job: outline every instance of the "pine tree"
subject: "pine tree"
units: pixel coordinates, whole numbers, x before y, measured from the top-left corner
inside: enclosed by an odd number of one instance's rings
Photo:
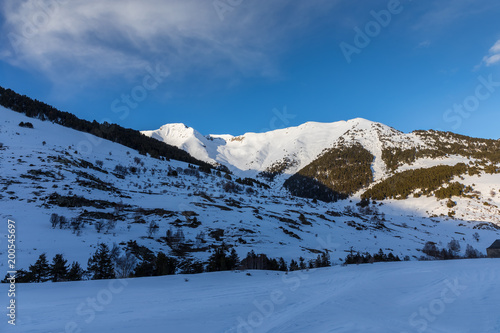
[[[83,279],[84,271],[81,267],[79,263],[75,261],[76,262],[73,262],[66,277],[68,281],[79,281]]]
[[[68,270],[67,260],[64,259],[63,254],[56,254],[54,257],[50,266],[50,274],[53,282],[56,282],[63,281],[67,278]]]
[[[223,271],[236,269],[240,264],[240,260],[237,253],[233,247],[229,255],[227,256],[228,248],[223,242],[221,246],[215,247],[213,252],[209,259],[207,267],[207,271],[211,272],[212,271]]]
[[[111,254],[109,248],[106,244],[102,243],[98,245],[98,248],[92,257],[88,261],[88,270],[92,275],[91,279],[95,280],[102,279],[110,279],[115,278],[114,266],[111,258]]]
[[[211,272],[216,271],[223,271],[228,270],[227,259],[226,254],[227,248],[224,242],[221,246],[215,247],[213,252],[211,256],[209,258],[207,267],[207,271]]]
[[[294,271],[299,270],[299,266],[297,262],[296,261],[292,259],[289,267],[289,271]]]
[[[331,266],[330,255],[325,251],[321,256],[321,267],[327,267]]]
[[[280,257],[278,261],[279,269],[281,271],[287,271],[287,265],[284,259],[282,258],[284,257]]]
[[[110,257],[112,262],[115,263],[116,263],[117,259],[119,258],[121,253],[121,249],[119,247],[116,243],[113,243],[113,246],[110,251]]]
[[[45,282],[49,280],[50,272],[50,267],[46,257],[46,253],[42,253],[37,260],[34,265],[30,265],[29,269],[32,276],[34,282],[40,283],[41,282]]]
[[[163,252],[160,251],[157,256],[156,264],[156,268],[154,274],[154,275],[158,276],[167,275],[172,275],[176,273],[178,262],[176,258],[166,256]]]
[[[301,270],[305,270],[307,267],[306,262],[305,264],[305,259],[302,257],[300,257],[299,260],[299,267]]]
[[[240,260],[236,251],[233,247],[227,261],[228,269],[228,270],[232,270],[238,268],[239,264],[240,264]]]
[[[319,253],[315,261],[315,268],[319,268],[322,267],[321,255],[320,257]]]
[[[478,250],[474,249],[470,244],[467,244],[465,252],[465,258],[480,258],[481,256],[481,255]]]

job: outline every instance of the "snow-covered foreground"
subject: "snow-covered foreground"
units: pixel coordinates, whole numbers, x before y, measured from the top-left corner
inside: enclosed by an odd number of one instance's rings
[[[0,326],[0,332],[122,332],[205,332],[284,332],[288,333],[303,332],[317,333],[324,332],[500,332],[500,284],[500,260],[493,259],[451,261],[384,263],[322,269],[289,273],[260,271],[215,273],[187,276],[172,276],[138,279],[18,285],[18,322],[15,327],[8,325],[5,315]],[[1,293],[6,294],[7,285],[0,285]]]

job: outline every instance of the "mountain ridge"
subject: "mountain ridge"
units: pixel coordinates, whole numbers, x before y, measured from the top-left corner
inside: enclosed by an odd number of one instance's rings
[[[283,186],[293,194],[313,199],[328,200],[336,200],[350,196],[367,197],[364,193],[373,186],[382,183],[378,189],[384,189],[383,194],[378,192],[377,197],[398,197],[402,187],[392,192],[386,190],[392,186],[384,183],[395,181],[399,184],[404,184],[411,180],[411,187],[415,190],[419,189],[413,175],[426,175],[430,177],[442,171],[437,166],[444,165],[454,166],[460,163],[467,166],[457,168],[463,173],[476,174],[482,171],[493,174],[500,172],[500,140],[473,138],[449,132],[415,130],[410,133],[404,133],[386,125],[361,118],[329,123],[307,122],[298,126],[274,130],[262,133],[246,133],[236,137],[228,135],[202,135],[194,129],[182,124],[163,125],[160,130],[143,132],[146,135],[184,150],[196,158],[212,164],[222,164],[240,177],[263,177],[270,181],[276,188]],[[436,182],[426,193],[433,196],[434,191],[448,192]],[[450,172],[448,177],[440,178],[444,186],[452,180],[454,173]],[[406,171],[420,167],[425,167],[420,172],[411,174]],[[398,173],[405,173],[404,179],[400,177]]]
[[[291,175],[314,160],[326,149],[334,147],[341,140],[347,138],[352,131],[367,132],[372,136],[365,140],[359,137],[353,138],[353,141],[362,141],[376,157],[381,158],[381,145],[370,145],[370,141],[379,140],[378,136],[372,132],[377,127],[382,135],[389,136],[400,136],[405,134],[386,125],[361,118],[328,123],[318,122],[307,122],[298,126],[259,133],[249,132],[238,136],[209,134],[204,136],[194,129],[183,124],[167,124],[156,130],[141,132],[146,135],[185,150],[195,157],[206,162],[226,164],[233,172],[246,171],[262,172],[286,158],[292,159],[297,163],[287,171]],[[376,179],[380,178],[384,173],[380,163],[375,166],[377,173]],[[180,134],[173,129],[181,129]],[[244,153],[239,152],[244,149]]]

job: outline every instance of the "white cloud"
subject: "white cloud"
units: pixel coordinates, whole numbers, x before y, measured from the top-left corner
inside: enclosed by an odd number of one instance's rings
[[[498,63],[500,60],[500,54],[495,54],[490,56],[484,57],[483,62],[488,66]]]
[[[428,40],[426,40],[421,42],[420,42],[417,47],[418,48],[426,48],[430,46],[431,44],[432,43]]]
[[[495,44],[490,50],[490,53],[500,53],[500,40],[498,40]]]
[[[247,75],[268,75],[273,72],[272,53],[287,42],[284,36],[291,36],[290,32],[303,28],[318,14],[333,6],[334,1],[316,0],[290,5],[287,0],[244,0],[237,6],[225,13],[222,21],[213,5],[213,0],[57,0],[4,0],[0,8],[6,21],[1,30],[5,38],[0,45],[0,59],[23,68],[33,68],[41,71],[55,81],[72,78],[79,80],[91,77],[100,78],[114,75],[132,77],[144,69],[147,63],[160,63],[177,73],[192,70],[208,71],[216,75],[238,72]]]
[[[465,18],[482,15],[485,12],[497,11],[500,6],[499,2],[491,0],[490,1],[464,0],[443,0],[445,1],[423,2],[413,2],[411,5],[415,11],[420,5],[424,12],[417,20],[416,24],[413,25],[413,29],[418,30],[429,31],[433,33],[434,35],[448,28],[452,28],[456,23]]]
[[[490,48],[489,53],[489,55],[488,55],[483,58],[483,62],[486,66],[490,66],[499,62],[500,62],[500,40],[499,40]]]

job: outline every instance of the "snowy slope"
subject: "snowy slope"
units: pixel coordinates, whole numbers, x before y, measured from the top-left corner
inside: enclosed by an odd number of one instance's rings
[[[4,319],[0,323],[0,331],[5,332],[43,333],[52,332],[109,332],[132,333],[140,332],[269,333],[325,333],[329,332],[348,333],[360,332],[375,333],[427,332],[482,333],[496,333],[500,331],[500,314],[497,307],[500,302],[500,259],[482,259],[432,262],[383,263],[292,272],[286,275],[281,272],[251,271],[250,276],[242,272],[208,273],[197,275],[67,283],[21,285],[18,297],[20,307],[17,327],[9,326]],[[7,285],[0,285],[0,293],[7,294]]]
[[[202,233],[207,246],[221,242],[210,236],[210,232],[219,229],[224,231],[223,241],[234,247],[242,258],[251,250],[273,257],[284,257],[288,262],[301,256],[307,259],[315,258],[319,251],[328,250],[334,262],[340,262],[352,246],[356,251],[375,253],[381,248],[403,257],[407,255],[414,259],[421,255],[420,249],[426,241],[435,241],[441,248],[454,238],[460,240],[463,252],[468,243],[483,252],[500,235],[499,231],[480,221],[492,221],[487,209],[493,211],[494,207],[478,202],[474,215],[457,216],[459,220],[442,217],[429,218],[433,211],[439,209],[446,215],[447,211],[433,198],[415,198],[402,202],[389,201],[372,207],[371,214],[362,213],[354,205],[357,200],[326,203],[291,197],[281,189],[263,189],[244,185],[239,193],[228,193],[225,189],[226,179],[215,174],[191,174],[187,164],[174,161],[161,161],[143,156],[126,147],[48,122],[43,122],[0,107],[0,135],[4,147],[0,152],[2,173],[0,177],[0,219],[12,218],[18,222],[19,247],[18,254],[18,268],[27,268],[44,251],[50,259],[57,253],[64,253],[69,262],[76,260],[84,265],[98,243],[117,244],[134,240],[156,252],[172,253],[170,247],[161,239],[169,229],[184,230],[187,241],[195,243],[195,238]],[[125,207],[117,213],[118,221],[115,229],[99,232],[94,227],[101,218],[85,218],[85,226],[80,236],[67,229],[52,229],[49,222],[50,214],[55,213],[71,219],[90,213],[113,214],[116,203]],[[90,206],[74,207],[61,207],[48,203],[48,196],[56,192],[64,196],[78,195],[90,200],[102,200],[112,205],[103,209]],[[114,186],[116,191],[109,191],[88,187],[89,177]],[[120,178],[113,172],[117,165],[141,169]],[[498,174],[470,181],[483,180],[484,192],[494,182],[499,185]],[[201,225],[194,227],[186,226],[186,212],[194,212]],[[209,254],[208,249],[192,252],[188,256],[205,261]],[[147,237],[148,224],[155,221],[159,226],[157,233],[151,238]],[[82,160],[96,165],[98,161],[103,161],[102,169],[93,169],[80,164]],[[0,269],[4,268],[6,251],[0,249]],[[33,123],[34,129],[18,127],[20,121]],[[168,213],[144,213],[145,210],[162,209]],[[167,175],[171,169],[179,172],[177,177]],[[387,228],[377,228],[377,222],[381,220]],[[307,223],[299,222],[300,213],[304,215]],[[5,239],[7,230],[0,230],[1,239]],[[472,235],[477,232],[481,235],[478,242]],[[136,222],[137,217],[142,218],[141,223]],[[492,203],[499,201],[496,195]]]

